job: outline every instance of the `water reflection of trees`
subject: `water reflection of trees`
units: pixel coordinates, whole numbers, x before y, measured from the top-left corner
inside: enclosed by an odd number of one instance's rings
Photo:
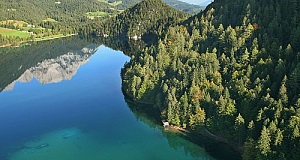
[[[127,103],[129,108],[136,118],[138,120],[149,126],[149,127],[159,129],[162,133],[167,139],[170,147],[176,150],[183,149],[186,155],[190,155],[195,158],[208,159],[213,159],[206,153],[204,148],[202,148],[188,140],[188,136],[183,134],[165,130],[161,123],[161,121],[159,109],[148,105],[145,105],[137,104],[129,100],[126,100]]]
[[[123,51],[127,55],[134,55],[138,53],[146,44],[142,41],[129,41],[118,39],[105,39],[90,37],[70,37],[61,39],[45,41],[34,43],[16,48],[10,47],[0,48],[0,92],[10,84],[15,81],[27,70],[35,66],[39,63],[47,59],[54,59],[69,52],[72,52],[80,50],[84,47],[92,43],[101,45],[101,43],[113,49]]]
[[[138,54],[141,50],[145,48],[147,44],[143,41],[141,40],[137,41],[124,39],[114,38],[92,37],[94,38],[88,37],[83,37],[92,43],[102,44],[114,50],[118,50],[123,52],[126,55],[130,56]]]

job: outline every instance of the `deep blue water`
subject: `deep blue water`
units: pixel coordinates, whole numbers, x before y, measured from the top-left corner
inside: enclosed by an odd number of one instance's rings
[[[30,64],[21,61],[17,63],[1,64],[9,69],[16,68],[14,73],[1,73],[1,78],[13,76],[10,86],[6,87],[0,94],[0,160],[67,160],[134,159],[167,159],[185,159],[213,159],[203,148],[174,133],[163,130],[161,126],[154,123],[146,117],[130,108],[126,102],[121,90],[121,79],[120,72],[125,62],[131,60],[120,51],[116,51],[102,45],[98,49],[94,46],[88,45],[82,50],[70,50],[53,57],[47,55],[48,59],[40,60],[36,63]],[[94,51],[87,53],[87,48]],[[66,56],[71,54],[76,56]]]

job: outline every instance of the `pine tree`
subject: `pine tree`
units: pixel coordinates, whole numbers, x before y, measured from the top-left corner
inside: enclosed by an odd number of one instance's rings
[[[248,129],[250,133],[250,136],[253,136],[253,130],[255,129],[255,125],[253,121],[254,120],[251,120],[248,125]]]
[[[250,57],[251,61],[251,62],[255,62],[257,60],[257,56],[259,52],[258,47],[258,40],[259,39],[255,38],[252,43],[251,52],[251,59]]]
[[[235,124],[234,127],[236,131],[237,129],[238,133],[238,143],[241,144],[242,134],[244,127],[244,123],[245,123],[244,119],[241,115],[240,113],[239,113],[235,120]]]
[[[268,129],[264,126],[263,127],[263,128],[261,132],[261,135],[258,141],[258,145],[257,147],[262,155],[266,156],[271,150],[270,144],[271,142],[270,134]]]
[[[288,105],[288,100],[287,91],[286,84],[287,78],[285,75],[282,81],[281,86],[278,93],[278,99],[280,99],[283,105],[286,106]]]
[[[277,129],[275,137],[274,145],[276,146],[281,145],[281,144],[283,140],[283,132],[279,129]]]

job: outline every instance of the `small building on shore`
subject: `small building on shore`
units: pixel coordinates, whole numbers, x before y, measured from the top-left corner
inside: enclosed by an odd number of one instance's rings
[[[164,120],[162,120],[163,126],[165,127],[169,127],[169,125],[170,125],[168,121]]]

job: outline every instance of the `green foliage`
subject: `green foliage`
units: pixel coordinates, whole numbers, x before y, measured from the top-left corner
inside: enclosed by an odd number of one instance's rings
[[[171,6],[176,9],[190,14],[196,14],[198,13],[203,9],[205,8],[197,5],[194,5],[187,3],[184,2],[179,0],[163,0],[163,1]]]
[[[190,115],[189,124],[192,128],[198,126],[202,125],[204,124],[205,116],[205,111],[199,107],[198,108],[197,106],[195,115],[193,114]]]
[[[107,35],[116,37],[120,36],[121,37],[139,37],[147,35],[149,36],[152,35],[157,36],[161,34],[165,28],[165,27],[177,22],[181,19],[186,18],[187,14],[176,10],[172,8],[165,3],[160,0],[145,0],[126,10],[120,14],[102,23],[98,24],[99,28],[94,31],[94,34],[99,35]]]
[[[190,14],[195,14],[200,12],[200,11],[205,8],[195,5],[194,5],[180,1],[181,0],[162,0],[166,3],[176,9]],[[119,9],[123,10],[129,8],[138,3],[142,1],[143,0],[100,0],[103,1],[108,1],[111,5],[118,4],[116,7]],[[121,2],[123,3],[120,3]]]
[[[261,132],[261,135],[258,141],[258,145],[257,147],[260,151],[260,152],[263,156],[267,156],[267,155],[271,150],[270,144],[271,142],[269,130],[265,127],[264,126]]]
[[[31,0],[23,0],[17,1],[5,0],[0,2],[0,21],[15,20],[20,20],[24,21],[28,24],[45,28],[47,30],[41,30],[33,28],[23,27],[24,30],[32,32],[36,35],[26,39],[23,38],[24,33],[19,35],[19,39],[14,36],[10,37],[1,37],[0,41],[0,45],[16,44],[17,45],[24,40],[27,41],[36,38],[44,37],[61,34],[65,35],[72,34],[99,34],[104,32],[99,31],[99,26],[104,29],[103,24],[108,23],[103,21],[110,17],[114,17],[125,9],[126,9],[141,1],[142,0],[87,0],[83,1],[79,0],[69,0],[55,1],[41,0],[37,1]],[[171,23],[176,21],[178,17],[183,18],[183,13],[178,14],[174,9],[158,1],[159,2],[152,2],[148,5],[144,6],[142,11],[131,13],[131,11],[126,11],[126,15],[146,13],[141,18],[127,17],[126,23],[129,22],[123,26],[123,22],[111,30],[111,24],[116,24],[115,20],[110,24],[106,25],[105,33],[116,32],[120,33],[124,32],[125,35],[133,37],[136,35],[138,37],[149,30],[156,31],[158,33],[146,33],[149,34],[160,34],[165,27],[166,24],[170,25]],[[186,3],[174,0],[170,1],[166,0],[169,4],[180,10],[194,13],[200,11],[200,8]],[[3,27],[19,30],[22,25],[18,26],[12,26],[4,25]],[[164,9],[160,11],[153,11],[151,8]],[[149,12],[145,12],[144,10],[149,10]],[[136,25],[141,23],[141,26]]]
[[[86,21],[85,13],[90,12],[103,11],[107,12],[111,12],[110,10],[111,6],[103,2],[96,0],[87,0],[83,1],[79,0],[61,0],[60,3],[55,3],[55,1],[43,0],[36,1],[34,0],[20,0],[18,1],[4,0],[0,2],[1,9],[0,10],[0,21],[9,19],[16,20],[22,20],[30,23],[36,25],[42,22],[43,19],[51,18],[59,22],[71,24],[71,23],[76,22],[76,23]]]
[[[64,35],[75,34],[79,32],[83,32],[81,28],[94,20],[89,20],[89,16],[85,13],[92,12],[98,12],[105,13],[111,15],[116,14],[119,12],[107,4],[96,0],[87,0],[83,1],[79,0],[63,0],[58,3],[55,1],[41,0],[37,1],[33,0],[21,0],[17,1],[5,0],[0,2],[0,25],[1,27],[13,29],[23,31],[28,31],[33,33],[35,35],[31,36],[27,33],[28,38],[24,38],[24,34],[18,33],[18,37],[14,36],[8,37],[1,32],[2,36],[0,40],[0,45],[18,45],[22,42],[32,40],[36,38],[47,37],[49,36],[62,34]],[[23,23],[16,23],[14,22],[25,22]],[[96,19],[102,19],[101,17]]]
[[[165,31],[157,32],[160,38],[157,43],[149,47],[136,55],[124,70],[124,75],[129,78],[123,84],[126,89],[125,93],[137,99],[130,89],[132,83],[130,77],[139,76],[142,83],[152,84],[141,92],[160,96],[148,98],[150,94],[137,98],[155,103],[159,101],[163,116],[167,118],[173,124],[197,130],[197,119],[204,127],[220,137],[225,138],[239,146],[244,146],[243,159],[297,159],[300,155],[299,149],[300,81],[300,57],[299,38],[298,33],[300,25],[300,7],[294,7],[300,5],[299,1],[290,0],[286,1],[280,0],[267,1],[249,0],[226,1],[216,0],[203,11],[179,24],[173,24]],[[204,111],[204,116],[196,116],[199,110]]]

